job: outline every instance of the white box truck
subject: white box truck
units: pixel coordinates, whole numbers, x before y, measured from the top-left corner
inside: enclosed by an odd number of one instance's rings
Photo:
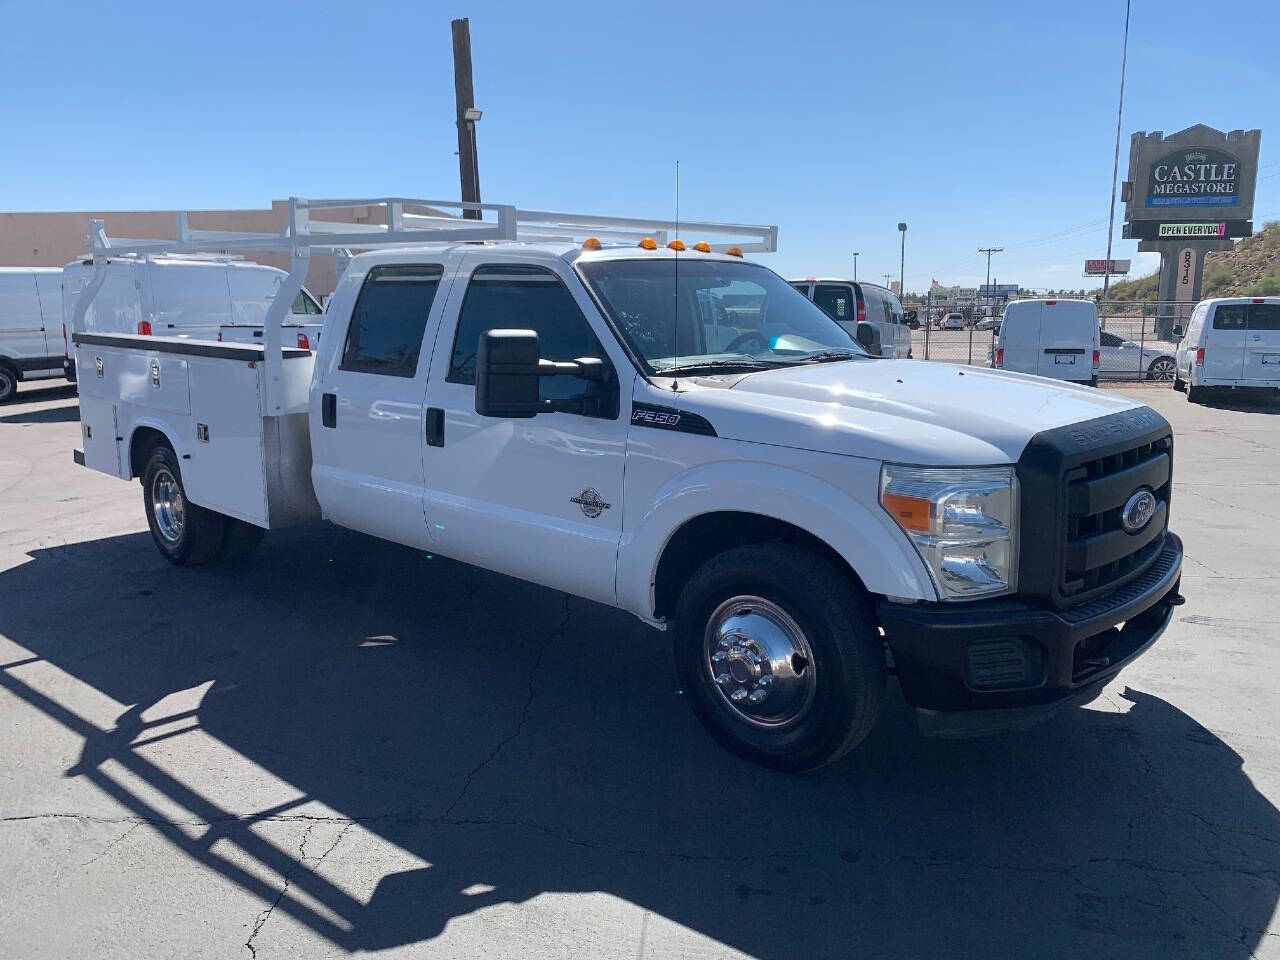
[[[1161,635],[1180,601],[1181,541],[1169,528],[1173,435],[1160,414],[1129,398],[999,371],[868,357],[838,323],[771,271],[741,257],[744,250],[773,250],[776,228],[682,222],[683,232],[733,241],[684,245],[669,222],[535,213],[497,205],[465,205],[490,219],[410,218],[399,200],[386,201],[386,226],[349,265],[324,315],[325,333],[315,353],[281,345],[280,322],[302,281],[310,248],[359,240],[313,215],[340,202],[293,200],[289,212],[294,268],[267,317],[264,347],[112,334],[76,334],[85,466],[140,483],[147,520],[158,551],[175,564],[201,563],[244,552],[263,531],[313,517],[619,607],[670,633],[683,691],[708,730],[733,751],[774,767],[804,771],[837,758],[864,738],[875,719],[889,671],[929,724],[1012,724],[1088,699]],[[99,221],[93,227],[96,260],[113,249]]]

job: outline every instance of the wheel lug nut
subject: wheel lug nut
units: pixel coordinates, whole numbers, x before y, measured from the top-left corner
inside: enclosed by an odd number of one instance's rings
[[[749,694],[748,699],[752,704],[757,704],[763,701],[768,695],[768,689],[757,689]]]
[[[739,702],[749,696],[746,690],[742,688],[738,688],[730,694],[730,698],[732,701]]]
[[[726,673],[721,673],[716,676],[715,679],[716,684],[723,687],[731,683],[732,679],[730,675]]]

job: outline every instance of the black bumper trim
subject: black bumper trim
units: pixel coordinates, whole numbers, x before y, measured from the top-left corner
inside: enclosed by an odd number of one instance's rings
[[[74,463],[81,466],[85,466],[85,455],[83,450],[78,448],[73,450],[73,459]]]
[[[1168,532],[1159,556],[1140,577],[1111,592],[1073,608],[1054,610],[1015,599],[960,604],[880,602],[878,612],[907,703],[917,708],[945,712],[1048,706],[1099,687],[1148,648],[1168,626],[1178,595],[1183,556],[1181,540]],[[1034,652],[1038,675],[1016,689],[973,689],[967,677],[969,644],[1003,637],[1016,638]]]

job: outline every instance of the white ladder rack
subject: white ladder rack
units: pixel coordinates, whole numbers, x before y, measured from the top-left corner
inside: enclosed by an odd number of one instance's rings
[[[647,235],[664,245],[677,232],[708,242],[713,251],[772,252],[777,249],[777,227],[698,221],[612,217],[519,209],[511,205],[393,197],[349,199],[313,199],[293,197],[289,199],[285,224],[278,233],[205,230],[191,228],[186,211],[176,213],[174,239],[145,239],[108,236],[103,219],[91,219],[88,240],[95,271],[78,301],[73,318],[73,330],[81,330],[86,312],[106,280],[108,257],[189,254],[224,256],[234,253],[277,251],[290,253],[291,267],[269,307],[264,324],[264,365],[266,369],[266,409],[269,416],[283,413],[281,382],[282,372],[281,323],[305,281],[312,249],[342,253],[352,248],[368,249],[454,242],[578,242],[592,236],[605,243],[634,244]],[[322,219],[323,211],[382,208],[381,222],[356,222]]]

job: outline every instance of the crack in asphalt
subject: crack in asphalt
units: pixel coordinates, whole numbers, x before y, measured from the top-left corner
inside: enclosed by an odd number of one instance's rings
[[[572,618],[572,610],[569,595],[564,595],[565,608],[563,617],[558,625],[550,631],[540,647],[529,670],[527,681],[527,694],[518,723],[513,731],[497,743],[488,756],[465,775],[462,787],[437,820],[444,823],[467,794],[475,777],[498,757],[503,748],[520,736],[528,720],[535,693],[535,676],[542,661],[549,648],[556,639],[562,636]]]
[[[306,852],[306,844],[317,821],[309,822],[304,830],[298,844],[299,858],[294,868],[284,874],[282,886],[272,903],[259,914],[244,945],[249,951],[252,959],[256,960],[257,953],[254,941],[288,891],[293,878],[300,869],[307,868],[308,856]],[[324,852],[314,859],[309,869],[314,873],[323,861],[336,849],[351,828],[359,821],[354,819],[347,822],[334,840]]]
[[[140,827],[144,825],[144,821],[135,821],[122,833],[111,841],[96,855],[81,864],[81,866],[88,866],[104,857],[112,849],[127,838],[131,834]]]

